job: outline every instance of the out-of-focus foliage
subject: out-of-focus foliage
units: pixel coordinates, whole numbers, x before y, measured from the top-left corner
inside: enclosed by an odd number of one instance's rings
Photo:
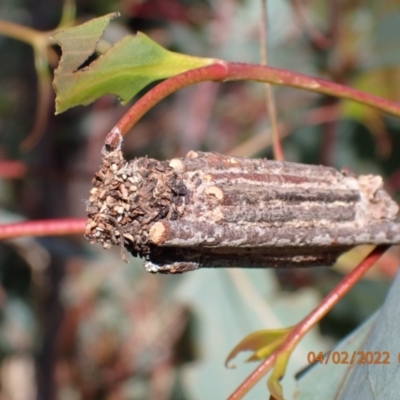
[[[31,399],[36,391],[39,399],[198,399],[225,398],[255,366],[239,363],[235,371],[224,368],[224,360],[236,343],[254,330],[287,327],[299,321],[341,277],[340,272],[323,268],[297,271],[197,271],[181,276],[160,276],[143,273],[140,259],[125,265],[117,253],[104,252],[98,247],[88,246],[81,237],[16,240],[0,244],[0,385],[3,398]],[[20,145],[35,123],[37,80],[31,47],[0,34],[0,203],[2,224],[11,218],[33,219],[83,216],[91,178],[99,165],[104,137],[126,109],[113,98],[105,96],[88,107],[79,107],[55,117],[53,107],[47,110],[47,127],[36,147],[25,153]],[[399,41],[397,1],[337,2],[338,8],[330,7],[336,1],[300,2],[310,24],[324,35],[332,35],[331,47],[320,47],[310,40],[310,31],[287,1],[269,1],[269,59],[271,65],[317,75],[398,100],[400,96],[397,70],[400,64],[399,53],[393,50]],[[243,156],[271,156],[263,86],[255,83],[208,83],[186,88],[164,100],[142,118],[123,143],[127,157],[146,155],[163,159],[177,157],[192,149],[226,152]],[[293,89],[275,88],[278,118],[282,125],[284,152],[289,161],[330,164],[339,168],[346,166],[358,173],[378,173],[384,177],[388,190],[396,197],[400,187],[400,122],[367,109]],[[258,23],[260,15],[259,2],[247,0],[144,0],[99,1],[77,0],[77,22],[82,23],[105,13],[119,11],[123,15],[105,31],[105,39],[113,43],[138,29],[168,49],[196,56],[251,62],[259,61]],[[398,262],[393,251],[389,270],[382,263],[370,280],[362,282],[322,321],[322,331],[337,339],[353,329],[382,303]],[[60,21],[61,1],[4,0],[0,2],[0,18],[42,30],[53,30]],[[307,365],[307,351],[327,351],[332,341],[314,331],[303,340],[292,357],[283,384],[284,394],[296,391],[295,373]],[[265,381],[249,394],[248,399],[266,397]],[[299,394],[306,397],[307,375],[301,380]]]

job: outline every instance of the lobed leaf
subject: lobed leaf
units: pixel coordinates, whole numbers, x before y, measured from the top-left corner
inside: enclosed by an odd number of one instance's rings
[[[96,47],[110,21],[119,14],[115,13],[94,19],[81,25],[57,32],[52,37],[62,48],[62,55],[60,63],[55,72],[54,86],[56,93],[56,114],[78,105],[87,105],[103,95],[110,94],[118,96],[124,105],[141,90],[152,82],[174,76],[189,70],[212,64],[216,60],[207,58],[199,58],[171,52],[160,46],[142,33],[126,36],[112,46],[86,67],[80,68],[85,61],[96,51]]]

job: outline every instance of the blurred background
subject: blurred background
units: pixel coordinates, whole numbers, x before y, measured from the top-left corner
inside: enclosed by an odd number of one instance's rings
[[[141,260],[130,257],[129,265],[120,260],[119,249],[107,251],[87,243],[81,235],[68,237],[20,238],[0,242],[0,400],[64,400],[225,399],[256,365],[241,364],[245,357],[239,357],[235,371],[224,368],[225,357],[241,338],[255,330],[293,325],[309,312],[369,250],[361,247],[343,257],[333,269],[321,268],[280,271],[239,269],[191,272],[177,277],[145,274]],[[7,35],[2,20],[43,31],[55,30],[62,18],[62,0],[1,0],[0,5],[0,222],[75,217],[85,217],[85,200],[91,187],[91,178],[99,166],[104,137],[127,109],[111,96],[54,117],[54,96],[50,81],[61,50],[52,46],[43,58],[32,47]],[[400,7],[397,0],[285,0],[269,2],[268,47],[270,64],[346,84],[395,101],[400,101]],[[236,156],[273,158],[263,85],[249,82],[216,83],[208,82],[188,87],[168,97],[144,116],[126,138],[123,147],[127,159],[145,155],[162,160],[184,155],[189,150],[215,151]],[[400,192],[400,121],[360,105],[280,86],[274,90],[285,158],[290,161],[346,167],[358,174],[378,174],[384,177],[388,192],[398,201]],[[76,24],[118,10],[121,14],[106,31],[105,39],[112,42],[140,29],[167,49],[195,55],[255,63],[260,61],[259,31],[261,2],[248,0],[76,0]],[[293,375],[307,366],[307,352],[325,351],[359,325],[381,305],[398,267],[398,251],[392,248],[375,267],[300,344],[291,360],[284,383],[285,393],[295,392],[296,384]],[[266,398],[265,383],[260,383],[247,398]]]

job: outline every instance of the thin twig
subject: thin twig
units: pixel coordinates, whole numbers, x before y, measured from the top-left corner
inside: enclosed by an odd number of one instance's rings
[[[320,163],[324,165],[332,165],[332,149],[334,149],[337,138],[337,120],[332,120],[322,125],[322,135],[320,157]],[[337,0],[332,0],[330,4],[328,17],[330,22],[329,33],[327,37],[328,42],[327,46],[324,50],[333,53],[337,50],[337,44],[339,37],[338,32],[339,34],[340,8]],[[338,82],[342,81],[341,72],[343,70],[342,66],[343,60],[340,60],[340,63],[331,61],[336,58],[331,56],[330,61],[327,66],[327,72],[331,80]],[[332,96],[327,96],[324,100],[325,105],[339,108],[339,102],[337,98]]]
[[[289,121],[280,123],[279,126],[280,137],[283,138],[287,136],[298,126],[308,126],[317,125],[337,119],[338,117],[337,107],[324,106],[322,107],[316,108],[309,111],[293,122]],[[243,143],[242,143],[225,153],[228,155],[239,157],[251,157],[272,145],[271,136],[264,131],[258,133]]]
[[[27,166],[23,163],[19,161],[13,160],[1,160],[0,163],[0,178],[5,179],[17,179],[21,178],[26,174],[27,170]]]
[[[37,99],[37,104],[35,120],[33,128],[26,138],[22,141],[20,146],[23,151],[30,151],[41,139],[47,126],[48,120],[48,113],[51,106],[53,95],[51,80],[47,59],[47,51],[46,47],[42,47],[39,51],[38,47],[34,47],[35,59],[35,65],[38,78]]]
[[[276,105],[272,87],[268,82],[265,85],[266,102],[266,106],[271,126],[274,158],[279,161],[283,161],[284,157],[279,135],[279,129],[276,116]],[[260,46],[260,56],[262,65],[268,65],[267,35],[268,30],[267,27],[268,20],[267,11],[267,0],[261,0],[261,13],[259,26]]]
[[[51,76],[48,68],[49,62],[59,58],[50,46],[50,36],[53,31],[40,31],[8,21],[0,20],[0,34],[27,43],[33,47],[35,55],[35,65],[38,78],[38,103],[34,125],[31,131],[21,144],[21,149],[25,151],[31,150],[38,142],[41,138],[45,130],[47,123],[47,113],[51,102],[52,96]],[[73,24],[75,13],[75,0],[64,0],[62,19],[57,29],[68,26]]]
[[[291,352],[302,338],[317,324],[358,281],[383,254],[390,246],[384,245],[376,247],[362,262],[339,283],[322,301],[318,306],[299,323],[293,329],[280,347],[258,366],[234,392],[230,396],[227,400],[235,400],[240,399],[272,368],[279,353],[286,351]]]
[[[38,41],[44,40],[44,32],[40,32],[34,29],[21,25],[8,21],[0,20],[0,34],[26,43],[30,45],[35,46]]]
[[[24,236],[48,236],[65,235],[80,234],[84,232],[86,223],[86,219],[74,219],[66,219],[44,220],[23,222],[0,225],[0,240]]]
[[[68,27],[73,25],[75,23],[76,15],[76,1],[74,0],[64,0],[63,2],[63,6],[61,18],[57,27],[55,30],[57,31]]]

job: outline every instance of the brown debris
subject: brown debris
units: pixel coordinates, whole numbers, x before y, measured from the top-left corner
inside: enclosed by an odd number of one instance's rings
[[[332,264],[341,253],[359,244],[400,244],[400,225],[397,205],[384,190],[381,177],[369,175],[357,177],[326,167],[265,160],[242,159],[213,153],[189,152],[185,158],[163,161],[141,158],[128,162],[123,158],[119,144],[104,151],[103,165],[95,176],[87,207],[88,219],[85,236],[92,242],[100,242],[105,249],[117,244],[137,256],[145,257],[145,268],[152,272],[174,273],[204,267],[300,267]]]

